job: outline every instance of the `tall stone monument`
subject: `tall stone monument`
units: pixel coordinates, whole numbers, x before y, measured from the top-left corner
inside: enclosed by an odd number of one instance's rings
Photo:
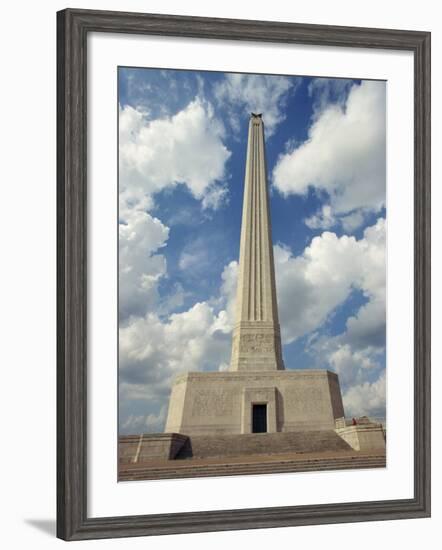
[[[281,350],[281,341],[278,314],[270,217],[268,198],[266,165],[263,122],[260,114],[252,114],[249,126],[240,247],[239,270],[236,305],[237,309],[232,345],[231,371],[272,371],[284,369]]]
[[[261,114],[252,113],[249,124],[240,247],[239,270],[236,304],[236,322],[233,332],[231,362],[227,372],[189,372],[178,376],[173,382],[165,431],[190,436],[290,432],[310,430],[334,430],[336,419],[344,416],[341,394],[337,375],[327,370],[285,370],[282,354],[277,302],[269,204],[263,120]]]
[[[194,458],[202,459],[192,475],[208,475],[204,468],[213,475],[214,463],[203,463],[208,458],[222,460],[216,475],[231,475],[235,473],[257,473],[257,458],[244,471],[244,464],[229,463],[227,471],[224,464],[228,456],[270,455],[328,452],[325,456],[339,457],[339,463],[328,463],[329,458],[322,458],[321,469],[385,466],[385,434],[381,425],[372,423],[365,417],[349,423],[345,418],[337,375],[327,370],[285,370],[282,354],[277,302],[266,169],[264,127],[261,115],[252,113],[249,125],[239,261],[239,271],[236,304],[236,321],[233,332],[230,368],[224,372],[190,372],[177,376],[172,387],[165,433],[126,436],[119,439],[119,460],[121,465],[163,460]],[[153,479],[172,476],[164,466],[158,470],[121,468],[122,479]],[[350,450],[363,453],[376,451],[379,455],[370,458],[347,456]],[[290,468],[300,468],[295,459]]]

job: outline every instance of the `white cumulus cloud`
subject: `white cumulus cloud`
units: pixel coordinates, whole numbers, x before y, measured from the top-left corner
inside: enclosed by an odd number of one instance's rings
[[[267,137],[271,136],[277,127],[286,117],[284,110],[288,93],[298,86],[298,80],[280,76],[235,74],[231,73],[226,75],[224,79],[215,85],[214,94],[218,101],[228,112],[230,125],[237,132],[239,128],[239,117],[249,116],[251,112],[263,113]]]
[[[365,415],[373,417],[385,417],[386,395],[386,378],[384,370],[374,382],[365,382],[361,384],[352,386],[344,393],[343,398],[345,410],[347,416],[358,416]]]
[[[225,175],[225,165],[230,155],[223,143],[224,128],[216,118],[211,105],[197,97],[176,115],[149,120],[149,114],[128,105],[119,110],[119,254],[119,286],[120,320],[125,320],[132,315],[144,316],[148,308],[152,308],[158,296],[158,283],[168,273],[165,257],[157,252],[168,243],[169,228],[148,213],[154,203],[154,193],[179,184],[186,185],[193,196],[201,201],[202,208],[216,209],[226,200],[227,188],[223,179]],[[174,300],[180,300],[178,291]]]
[[[127,211],[135,207],[144,208],[151,206],[153,195],[165,188],[181,184],[185,184],[194,197],[203,201],[206,207],[218,207],[225,193],[223,182],[225,175],[225,165],[231,153],[223,144],[224,128],[216,117],[210,104],[197,97],[183,110],[172,116],[150,120],[146,113],[127,105],[119,110],[119,153],[120,215],[124,218]]]
[[[132,414],[128,415],[122,423],[121,422],[120,430],[122,434],[132,434],[148,432],[163,432],[167,411],[167,407],[163,405],[158,413],[150,413],[146,415],[136,415]]]
[[[375,225],[366,229],[363,238],[359,240],[352,236],[343,235],[339,237],[333,232],[325,232],[313,239],[302,255],[296,257],[284,246],[276,245],[274,249],[280,319],[284,341],[288,343],[319,328],[340,304],[344,302],[355,289],[361,290],[369,300],[385,306],[385,220],[380,218]],[[369,320],[362,309],[352,322],[355,327]]]
[[[364,382],[366,378],[372,375],[372,373],[379,370],[379,366],[376,356],[371,348],[367,348],[360,350],[353,350],[349,344],[344,344],[338,346],[329,353],[328,360],[330,365],[339,376],[340,384],[345,387]]]
[[[342,390],[346,415],[361,415],[382,416],[385,412],[385,385],[382,378],[385,371],[384,364],[386,315],[385,310],[385,219],[379,218],[377,223],[365,230],[361,239],[346,235],[339,237],[334,233],[326,232],[314,238],[302,254],[296,257],[286,247],[275,245],[275,263],[280,319],[283,341],[288,343],[309,334],[307,349],[311,355],[313,364],[318,368],[329,368],[338,374]],[[367,301],[346,321],[345,330],[336,336],[330,336],[321,331],[334,313],[350,296],[355,291],[361,292]],[[297,366],[286,364],[288,368]],[[364,392],[368,394],[364,402]]]
[[[166,272],[166,261],[163,255],[157,253],[167,242],[169,230],[161,221],[144,211],[132,210],[127,217],[127,223],[119,223],[119,306],[120,320],[122,321],[131,315],[144,315],[148,308],[153,306],[158,298],[157,287],[159,280]]]
[[[306,141],[296,146],[280,156],[273,171],[274,186],[284,195],[294,194],[306,195],[311,187],[320,193],[326,193],[330,202],[306,222],[311,227],[330,227],[336,221],[342,220],[345,229],[349,230],[361,225],[367,212],[378,212],[385,204],[386,160],[386,87],[384,82],[365,81],[358,85],[353,85],[344,104],[337,102],[325,104],[313,119]]]

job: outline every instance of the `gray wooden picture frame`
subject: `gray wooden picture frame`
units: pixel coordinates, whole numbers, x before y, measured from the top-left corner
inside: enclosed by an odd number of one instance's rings
[[[57,536],[66,540],[73,540],[199,532],[413,518],[430,516],[430,32],[424,32],[287,23],[68,9],[57,13]],[[90,32],[104,32],[301,44],[412,51],[414,58],[414,341],[414,497],[409,499],[198,512],[91,518],[87,517],[87,217],[87,37]]]

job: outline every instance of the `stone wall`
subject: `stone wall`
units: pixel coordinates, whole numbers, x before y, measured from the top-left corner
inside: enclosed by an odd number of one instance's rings
[[[174,459],[188,439],[187,437],[181,434],[171,433],[159,433],[157,434],[145,434],[125,436],[119,437],[119,463],[122,464],[142,462],[155,459]]]
[[[364,452],[369,451],[385,451],[385,437],[382,425],[373,423],[372,424],[367,423],[363,424],[360,424],[337,428],[336,433],[355,450]]]
[[[337,374],[324,370],[290,370],[273,372],[222,372],[188,373],[177,378],[173,385],[165,431],[193,435],[206,435],[251,433],[251,410],[253,403],[267,403],[267,424],[269,432],[279,432],[318,429],[335,429],[335,419],[344,415]]]
[[[136,455],[141,435],[130,435],[126,436],[119,436],[118,455],[118,461],[122,464],[129,463],[133,462],[134,458]]]

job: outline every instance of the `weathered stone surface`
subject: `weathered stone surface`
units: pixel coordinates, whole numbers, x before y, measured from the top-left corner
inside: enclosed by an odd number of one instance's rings
[[[131,463],[136,455],[137,450],[141,435],[129,435],[125,436],[119,436],[118,455],[118,460],[120,464],[124,464]]]
[[[177,454],[188,438],[182,434],[170,433],[160,433],[156,434],[143,434],[135,436],[123,436],[119,438],[119,464],[143,462],[154,459],[174,459]]]
[[[176,456],[176,459],[222,457],[235,457],[251,455],[264,455],[281,454],[289,452],[306,453],[332,451],[337,452],[350,451],[351,447],[332,430],[318,430],[293,432],[228,435],[194,436],[188,439]]]
[[[361,468],[365,469],[382,468],[386,467],[385,453],[369,454],[342,451],[338,454],[320,453],[307,455],[294,453],[283,455],[270,455],[265,458],[262,454],[257,461],[256,456],[249,455],[238,459],[230,457],[227,461],[225,457],[217,459],[213,458],[169,461],[155,466],[151,464],[138,465],[138,464],[123,465],[119,472],[119,481],[158,479],[189,478],[201,477],[268,474],[295,472],[311,472]]]
[[[336,428],[336,433],[356,451],[381,451],[385,452],[385,436],[384,431],[381,425],[372,423],[364,422],[366,423]]]
[[[222,372],[188,373],[177,378],[172,388],[169,411],[165,431],[190,435],[202,435],[251,433],[251,408],[254,403],[267,403],[267,424],[269,432],[279,432],[318,429],[335,429],[335,419],[343,416],[343,408],[337,375],[329,371],[309,370],[290,371],[251,372]]]

